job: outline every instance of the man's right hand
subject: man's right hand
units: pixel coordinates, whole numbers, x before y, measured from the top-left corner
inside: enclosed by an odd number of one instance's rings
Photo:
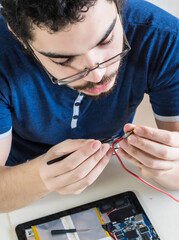
[[[93,183],[101,173],[104,169],[108,163],[112,155],[112,150],[108,144],[103,144],[99,141],[90,139],[91,140],[78,139],[80,140],[67,140],[58,144],[53,147],[43,156],[42,161],[40,168],[40,175],[46,187],[50,192],[55,191],[61,194],[78,194],[82,192],[85,188]],[[61,161],[48,165],[47,162],[51,160],[62,156],[71,152],[73,153]]]

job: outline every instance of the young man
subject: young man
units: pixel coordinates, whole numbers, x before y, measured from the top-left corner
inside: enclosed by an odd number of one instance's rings
[[[102,143],[104,139],[121,136],[125,132],[134,129],[134,133],[126,140],[120,142],[119,155],[139,167],[143,176],[153,179],[160,184],[170,189],[179,190],[179,78],[178,69],[179,65],[178,48],[178,20],[162,10],[146,2],[137,0],[129,0],[122,5],[121,0],[80,0],[76,1],[62,0],[49,1],[45,0],[0,0],[2,6],[1,11],[3,18],[0,19],[0,146],[0,211],[5,212],[22,207],[54,191],[64,194],[77,194],[93,183],[103,170],[112,156],[112,150],[108,143]],[[149,94],[156,120],[159,130],[143,126],[135,126],[131,124],[136,109],[142,100],[144,93]],[[49,165],[46,162],[71,152],[73,152],[62,161]]]

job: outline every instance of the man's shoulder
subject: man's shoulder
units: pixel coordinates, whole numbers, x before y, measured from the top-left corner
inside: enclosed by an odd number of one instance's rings
[[[142,0],[126,0],[124,4],[124,10],[123,14],[124,20],[127,24],[139,26],[145,26],[151,28],[155,28],[162,31],[166,31],[176,33],[179,31],[179,22],[178,18],[175,17],[169,13],[149,2]]]
[[[10,49],[14,48],[18,46],[18,42],[17,41],[13,35],[9,30],[7,26],[7,24],[0,14],[0,47],[1,55],[3,52],[7,52]]]
[[[19,71],[20,73],[23,69],[27,68],[24,63],[25,59],[27,59],[27,57],[25,53],[21,44],[9,30],[5,21],[2,17],[0,14],[0,17],[0,64],[0,73],[6,76],[11,76]],[[14,66],[11,71],[9,71],[9,67],[12,66]]]

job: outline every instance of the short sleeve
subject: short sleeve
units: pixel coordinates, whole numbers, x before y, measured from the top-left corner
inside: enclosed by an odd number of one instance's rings
[[[155,53],[157,57],[151,59],[151,72],[154,73],[150,75],[149,87],[149,91],[150,99],[154,113],[155,118],[161,121],[174,122],[179,121],[179,33],[172,34],[169,32],[165,32],[158,36],[158,40],[155,46]]]
[[[10,87],[7,80],[8,77],[6,73],[6,69],[3,63],[2,64],[2,59],[1,57],[0,64],[0,139],[2,139],[10,135],[12,127],[11,109],[11,105],[10,101],[11,97],[10,91]]]

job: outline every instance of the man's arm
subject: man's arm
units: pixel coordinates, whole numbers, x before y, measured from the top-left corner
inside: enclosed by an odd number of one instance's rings
[[[144,126],[137,126],[130,124],[125,125],[124,130],[125,132],[129,131],[134,130],[134,134],[130,135],[128,139],[124,140],[119,143],[120,147],[121,147],[118,152],[119,156],[120,156],[134,164],[140,168],[141,174],[145,177],[153,179],[161,185],[169,189],[175,190],[179,190],[179,122],[171,122],[167,123],[167,122],[156,121],[160,129],[156,129]]]
[[[45,186],[39,174],[39,169],[41,162],[42,157],[37,158],[32,161],[27,163],[26,163],[13,167],[0,167],[0,193],[1,191],[0,198],[0,212],[8,212],[25,206],[35,201],[48,194],[49,192]]]
[[[0,199],[0,212],[8,212],[17,208],[22,207],[42,197],[48,193],[48,191],[43,182],[39,174],[39,167],[41,163],[41,157],[38,158],[31,162],[19,165],[15,167],[6,167],[5,164],[9,154],[11,147],[12,138],[12,134],[7,137],[1,140],[0,141]]]
[[[45,154],[34,159],[29,162],[12,167],[1,166],[5,163],[5,158],[1,159],[0,176],[0,212],[8,212],[25,206],[41,198],[51,192],[55,191],[61,194],[77,194],[84,190],[89,185],[93,183],[103,170],[109,161],[112,155],[112,150],[108,144],[101,144],[101,142],[96,140],[82,140],[67,140],[54,146]],[[71,152],[75,152],[63,160],[51,165],[47,165],[48,161],[64,155]],[[3,144],[9,142],[5,140],[0,143]],[[7,156],[7,151],[3,156]],[[5,148],[9,150],[9,146]],[[0,150],[2,148],[0,144]]]
[[[162,129],[170,131],[174,131],[179,132],[179,122],[163,122],[156,119],[155,120],[157,125],[159,129]]]
[[[1,148],[0,153],[0,166],[4,166],[8,157],[11,147],[12,138],[12,134],[10,135],[9,136],[5,138],[0,140],[0,150]]]

